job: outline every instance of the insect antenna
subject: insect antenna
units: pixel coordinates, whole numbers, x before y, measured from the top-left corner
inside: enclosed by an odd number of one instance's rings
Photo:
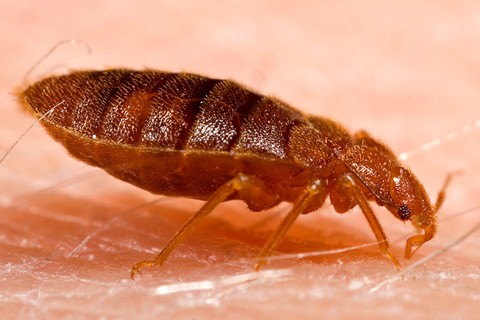
[[[453,177],[453,176],[462,174],[462,172],[460,171],[457,171],[449,173],[445,179],[444,183],[437,196],[437,198],[434,207],[434,213],[437,213],[443,204],[445,200],[446,190],[448,187]]]

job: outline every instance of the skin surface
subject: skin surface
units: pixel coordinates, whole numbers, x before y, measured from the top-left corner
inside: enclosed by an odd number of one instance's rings
[[[86,41],[94,52],[88,55],[82,45],[61,46],[28,77],[31,82],[44,75],[74,69],[101,69],[107,67],[151,68],[198,73],[213,77],[234,79],[264,94],[272,94],[303,111],[335,119],[353,132],[363,128],[399,153],[411,151],[428,142],[440,139],[436,147],[412,153],[405,162],[424,184],[433,201],[448,172],[462,170],[463,174],[454,178],[439,217],[438,236],[423,246],[409,262],[402,258],[405,239],[415,233],[410,223],[405,226],[384,209],[372,206],[392,243],[392,249],[404,267],[439,251],[478,225],[480,179],[478,145],[480,130],[466,128],[480,118],[478,81],[480,26],[477,14],[480,6],[472,1],[448,6],[430,2],[419,5],[399,3],[383,4],[364,2],[354,5],[315,2],[231,2],[227,5],[206,1],[121,4],[106,0],[94,8],[57,1],[48,3],[20,1],[1,5],[7,17],[0,22],[3,32],[0,39],[4,66],[1,73],[0,150],[4,153],[35,120],[20,108],[12,94],[25,86],[22,79],[30,66],[60,40],[73,38]],[[162,268],[148,268],[135,282],[129,279],[129,269],[136,261],[151,258],[203,202],[190,200],[158,197],[128,185],[70,158],[38,125],[26,135],[0,166],[0,280],[0,312],[2,316],[59,318],[64,316],[122,318],[173,317],[198,319],[225,316],[232,318],[318,318],[403,318],[472,319],[479,317],[480,257],[478,251],[480,231],[473,232],[456,247],[405,273],[402,277],[375,290],[378,284],[398,275],[390,263],[381,256],[376,246],[327,256],[281,259],[270,263],[258,273],[252,273],[255,258],[267,238],[287,209],[283,206],[268,213],[250,213],[242,202],[223,203],[184,244],[178,247]],[[341,216],[327,203],[320,211],[299,218],[276,254],[324,251],[375,242],[374,237],[358,208]],[[158,199],[156,204],[128,212],[133,208]]]

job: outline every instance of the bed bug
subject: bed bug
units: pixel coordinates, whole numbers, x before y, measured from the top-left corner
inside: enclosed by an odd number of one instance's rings
[[[99,167],[115,177],[156,194],[205,200],[205,204],[181,228],[154,259],[137,263],[131,270],[132,279],[142,267],[161,265],[177,245],[191,233],[220,202],[237,199],[244,201],[251,211],[262,211],[273,207],[281,202],[293,203],[292,208],[278,228],[270,237],[259,254],[255,269],[259,269],[277,246],[298,216],[320,208],[328,196],[336,212],[343,213],[358,205],[365,216],[378,242],[382,254],[400,270],[400,263],[392,253],[386,236],[368,201],[373,201],[386,208],[400,221],[410,221],[421,233],[406,240],[405,257],[410,258],[420,246],[434,237],[437,229],[437,213],[444,199],[445,184],[433,206],[423,186],[409,169],[401,165],[389,148],[363,131],[352,134],[331,119],[303,114],[280,100],[253,92],[230,80],[219,80],[188,73],[173,73],[150,70],[141,71],[115,69],[100,71],[77,71],[65,75],[48,77],[30,86],[19,94],[20,102],[39,119],[52,137],[63,145],[72,156],[91,165]]]

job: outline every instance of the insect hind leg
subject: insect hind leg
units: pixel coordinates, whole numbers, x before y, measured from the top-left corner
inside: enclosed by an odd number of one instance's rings
[[[239,198],[246,202],[250,209],[257,211],[269,208],[278,202],[278,197],[266,187],[262,181],[254,177],[242,174],[238,174],[235,178],[231,179],[216,190],[199,210],[196,214],[191,217],[175,234],[169,241],[162,251],[152,260],[141,261],[135,264],[131,270],[131,277],[133,280],[135,276],[143,267],[160,266],[167,259],[170,254],[178,245],[178,244],[189,236],[217,205],[237,194]]]

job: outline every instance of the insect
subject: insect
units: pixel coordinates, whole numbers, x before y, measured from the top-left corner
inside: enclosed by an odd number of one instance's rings
[[[220,202],[236,199],[243,200],[251,211],[266,210],[284,201],[294,204],[278,228],[270,237],[259,254],[255,269],[259,269],[277,246],[298,216],[319,209],[328,196],[336,212],[343,213],[358,205],[365,216],[379,243],[381,253],[400,270],[400,263],[392,253],[386,236],[368,201],[373,201],[386,208],[400,221],[409,221],[421,232],[406,240],[405,257],[410,258],[420,246],[434,237],[437,230],[437,213],[443,202],[448,177],[433,206],[423,186],[409,169],[402,166],[389,148],[362,131],[352,135],[334,121],[321,117],[305,115],[277,99],[255,93],[232,81],[212,79],[194,74],[114,69],[115,70],[73,72],[66,75],[49,77],[33,84],[19,94],[20,102],[39,119],[52,137],[64,145],[71,155],[91,165],[100,167],[113,176],[156,194],[205,200],[205,204],[181,228],[154,259],[138,262],[131,270],[131,278],[144,267],[162,264],[177,245],[192,233],[195,229]]]

